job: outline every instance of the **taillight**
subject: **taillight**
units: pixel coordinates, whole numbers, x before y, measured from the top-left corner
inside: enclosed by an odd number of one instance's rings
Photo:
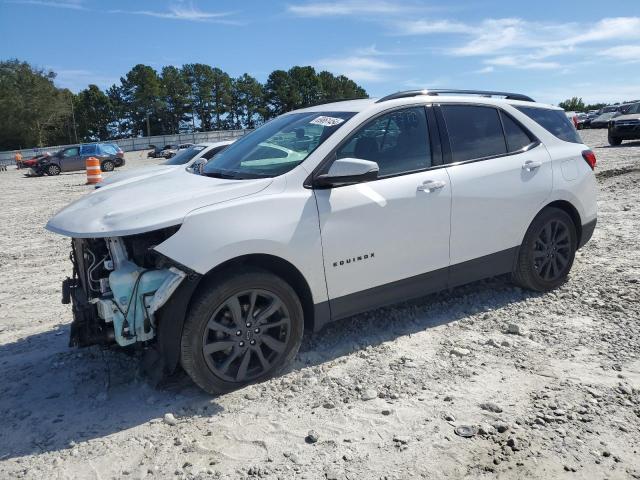
[[[596,157],[594,152],[590,150],[584,150],[586,151],[582,151],[582,156],[584,160],[585,160],[592,170],[594,170],[596,165]]]

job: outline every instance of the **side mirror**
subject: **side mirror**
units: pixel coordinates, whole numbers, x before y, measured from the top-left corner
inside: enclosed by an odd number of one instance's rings
[[[375,180],[378,178],[379,168],[377,163],[372,161],[353,158],[343,158],[334,161],[329,170],[328,173],[317,176],[314,181],[313,186],[316,188],[329,188],[348,185]]]
[[[207,160],[203,158],[201,158],[197,160],[187,169],[190,171],[195,174],[202,175],[203,169],[207,162]]]

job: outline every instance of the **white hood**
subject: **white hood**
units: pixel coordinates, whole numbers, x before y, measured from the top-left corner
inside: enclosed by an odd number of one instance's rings
[[[128,183],[174,171],[180,168],[185,168],[185,165],[162,165],[155,165],[124,171],[112,173],[102,181],[96,185],[96,188],[103,188],[117,183],[120,185],[124,183]]]
[[[237,180],[219,179],[200,176],[181,170],[169,175],[159,175],[148,178],[144,181],[112,185],[108,188],[98,189],[67,206],[50,219],[46,226],[49,231],[76,238],[98,238],[110,236],[121,236],[142,233],[180,224],[191,210],[258,193],[271,183],[273,179]]]

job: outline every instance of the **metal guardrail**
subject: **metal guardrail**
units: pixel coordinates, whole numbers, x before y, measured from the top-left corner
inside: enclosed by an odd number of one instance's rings
[[[131,151],[148,150],[150,145],[163,146],[173,144],[212,142],[241,137],[252,130],[243,128],[242,130],[226,130],[170,135],[163,135],[147,137],[139,137],[114,140],[107,140],[100,142],[85,142],[88,143],[112,143],[116,144],[126,152]],[[32,148],[17,150],[0,152],[0,165],[14,165],[15,161],[15,153],[20,151],[24,159],[28,159],[45,152],[54,153],[61,149],[78,144],[70,144],[68,145],[61,145],[38,148]]]

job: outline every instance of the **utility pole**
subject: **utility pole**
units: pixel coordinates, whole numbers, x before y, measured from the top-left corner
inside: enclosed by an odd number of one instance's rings
[[[148,137],[152,136],[150,134],[150,126],[149,113],[147,113],[146,116],[147,135]]]
[[[73,102],[73,95],[71,95],[70,98],[71,110],[72,114],[73,128],[74,132],[75,142],[78,143],[77,131],[76,126],[75,116]]]

